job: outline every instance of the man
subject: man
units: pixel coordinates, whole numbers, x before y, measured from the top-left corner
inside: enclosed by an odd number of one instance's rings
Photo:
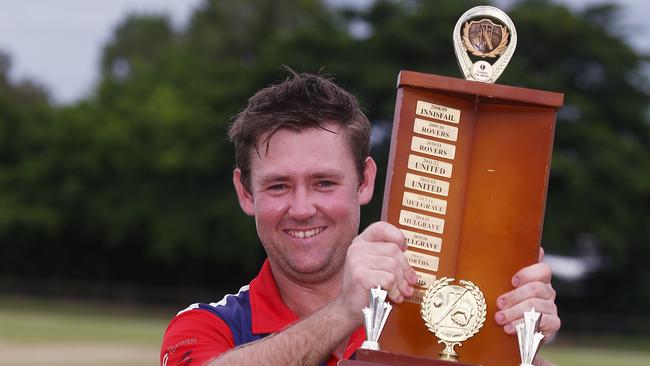
[[[402,253],[406,248],[404,236],[399,229],[385,222],[374,223],[359,234],[360,206],[369,202],[373,194],[377,166],[369,154],[370,125],[354,97],[325,78],[307,74],[294,74],[292,78],[260,91],[250,99],[247,107],[235,120],[228,133],[235,146],[237,166],[232,177],[240,205],[245,213],[254,217],[259,238],[268,256],[258,276],[235,295],[228,295],[218,303],[193,305],[178,314],[166,330],[161,351],[161,365],[335,365],[338,360],[348,358],[364,341],[361,310],[368,302],[370,288],[378,285],[388,290],[390,300],[399,304],[412,294],[417,277]],[[498,298],[494,321],[503,326],[505,333],[514,334],[514,325],[532,305],[543,314],[541,328],[546,336],[554,334],[560,325],[554,301],[555,294],[550,285],[550,269],[546,264],[539,263],[520,270],[513,278],[514,289]]]

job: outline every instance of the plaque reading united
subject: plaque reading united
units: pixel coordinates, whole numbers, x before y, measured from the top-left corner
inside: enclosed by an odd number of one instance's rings
[[[449,163],[420,156],[416,155],[410,154],[408,160],[408,168],[416,171],[444,177],[450,178],[453,170],[453,165]]]

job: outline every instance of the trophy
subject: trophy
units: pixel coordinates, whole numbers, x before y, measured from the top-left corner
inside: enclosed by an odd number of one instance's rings
[[[563,103],[564,94],[495,84],[513,54],[518,35],[510,18],[497,8],[480,6],[469,10],[460,17],[453,32],[454,48],[464,80],[403,70],[398,76],[396,104],[381,219],[401,228],[407,242],[406,259],[419,276],[415,293],[402,304],[394,304],[378,341],[382,351],[358,349],[355,361],[342,361],[340,365],[399,365],[452,365],[517,366],[520,362],[515,337],[508,336],[494,320],[494,307],[497,297],[511,290],[510,277],[520,269],[537,261],[550,166],[556,113]],[[528,347],[536,342],[526,340],[523,353],[535,355]]]
[[[386,300],[387,292],[379,286],[376,288],[372,288],[370,292],[370,300],[369,307],[365,307],[362,311],[364,315],[364,324],[366,331],[367,340],[362,344],[361,348],[375,350],[380,350],[378,340],[392,307]]]
[[[534,307],[528,312],[524,312],[524,320],[516,325],[516,330],[519,343],[519,349],[521,360],[520,366],[533,366],[533,361],[543,338],[544,338],[543,334],[537,331],[541,318],[541,314],[535,311]]]

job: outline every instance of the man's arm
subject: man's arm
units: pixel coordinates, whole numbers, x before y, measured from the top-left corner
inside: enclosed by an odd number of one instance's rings
[[[338,299],[312,315],[280,332],[265,338],[259,341],[243,345],[223,354],[209,364],[210,366],[233,365],[317,365],[325,361],[337,346],[343,342],[360,324],[356,318],[350,318],[343,309]]]
[[[347,253],[341,293],[334,301],[310,316],[280,332],[256,342],[241,346],[223,354],[211,362],[210,366],[241,365],[317,365],[326,360],[335,349],[346,340],[349,335],[362,324],[363,319],[361,309],[369,303],[369,289],[378,285],[389,291],[389,298],[398,303],[412,294],[417,277],[402,253],[406,248],[404,237],[400,230],[382,221],[370,226],[354,240]]]

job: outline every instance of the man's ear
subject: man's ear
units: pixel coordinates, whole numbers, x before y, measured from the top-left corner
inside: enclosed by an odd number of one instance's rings
[[[233,182],[237,195],[240,206],[245,213],[250,216],[254,216],[254,202],[252,194],[248,190],[245,186],[242,181],[241,170],[237,167],[233,172]]]
[[[367,157],[365,163],[363,174],[363,180],[360,184],[359,189],[359,200],[361,205],[367,204],[371,199],[373,195],[374,189],[375,180],[377,171],[377,165],[371,157]]]

